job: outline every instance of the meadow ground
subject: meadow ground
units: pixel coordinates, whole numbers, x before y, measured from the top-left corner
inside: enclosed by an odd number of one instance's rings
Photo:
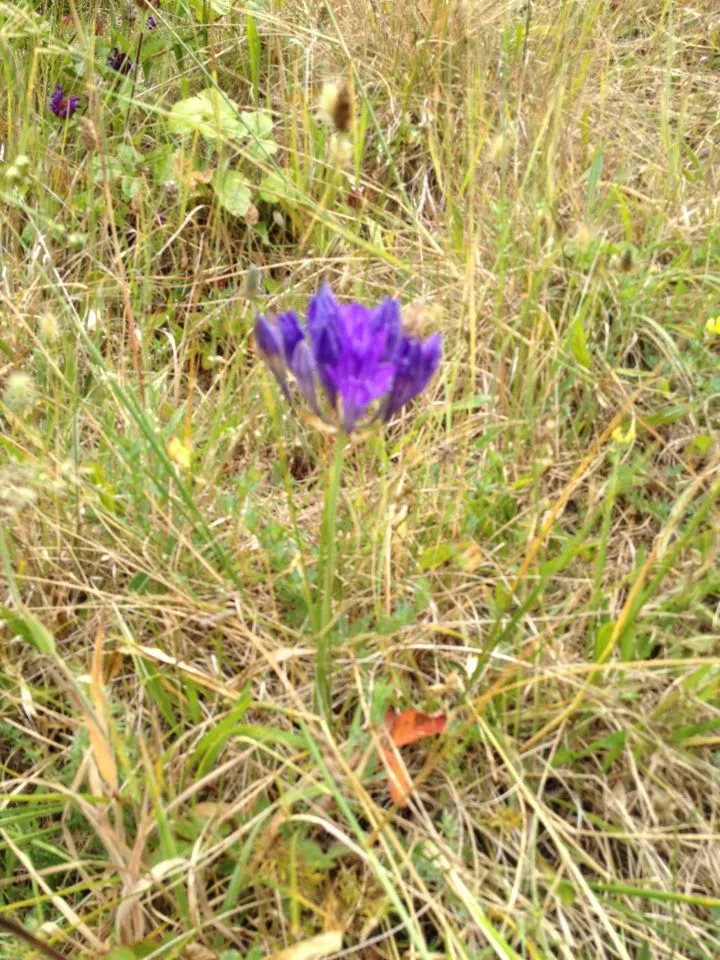
[[[0,917],[19,922],[68,956],[202,960],[359,958],[710,959],[720,956],[720,14],[716,0],[504,0],[166,0],[154,6],[74,0],[0,0],[0,685]],[[319,577],[323,507],[335,439],[289,411],[253,345],[255,311],[301,310],[325,278],[341,298],[401,297],[414,328],[444,333],[444,362],[426,393],[387,427],[348,447],[334,519],[335,580]],[[392,772],[400,763],[384,723],[390,709],[439,715],[434,735],[401,750],[413,788],[405,806],[391,803]],[[332,712],[316,709],[317,647],[329,653]],[[0,934],[0,958],[41,957],[24,941]],[[325,81],[347,85],[349,104],[331,104]],[[325,627],[315,616],[322,596],[329,602]]]

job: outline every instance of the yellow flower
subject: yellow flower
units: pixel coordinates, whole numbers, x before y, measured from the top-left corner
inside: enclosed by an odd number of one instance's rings
[[[185,443],[176,436],[171,439],[167,445],[167,454],[172,461],[184,469],[190,469],[192,451],[190,445]]]
[[[709,317],[706,323],[705,328],[708,333],[716,336],[720,336],[720,313],[716,317]]]
[[[634,441],[636,434],[634,421],[625,431],[622,427],[617,427],[612,433],[612,440],[619,445],[630,445]]]

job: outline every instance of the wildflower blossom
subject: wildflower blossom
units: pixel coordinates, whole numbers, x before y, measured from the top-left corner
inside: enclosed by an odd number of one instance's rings
[[[69,119],[77,110],[80,104],[80,98],[77,96],[72,96],[66,97],[62,84],[58,83],[54,91],[50,97],[50,110],[58,117],[64,119]]]
[[[170,459],[179,466],[187,470],[190,469],[192,461],[192,448],[189,444],[180,440],[177,436],[173,436],[167,445],[166,451]]]
[[[108,66],[117,72],[125,75],[129,74],[133,67],[133,60],[127,53],[120,51],[118,47],[114,47],[109,55],[107,59]]]
[[[146,23],[149,31],[155,30],[157,27],[157,21],[153,15],[148,15]]]
[[[374,309],[359,303],[339,304],[326,283],[309,303],[305,329],[294,312],[281,314],[274,321],[259,316],[255,330],[256,342],[269,368],[278,381],[287,399],[292,400],[287,373],[292,374],[298,389],[315,414],[329,422],[322,409],[322,394],[337,414],[339,427],[347,433],[366,423],[380,419],[387,421],[424,390],[437,369],[441,358],[441,336],[436,334],[425,340],[409,335],[403,330],[398,300],[387,299]]]
[[[720,313],[716,317],[709,317],[706,322],[705,327],[706,331],[711,335],[720,336]]]

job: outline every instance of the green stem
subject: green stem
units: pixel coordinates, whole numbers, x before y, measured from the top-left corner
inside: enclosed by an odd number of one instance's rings
[[[318,580],[322,592],[319,617],[317,624],[316,706],[330,724],[332,719],[331,676],[332,669],[330,650],[329,627],[332,617],[332,599],[335,576],[336,552],[336,536],[337,504],[346,445],[346,436],[340,432],[336,438],[334,455],[326,487],[321,534],[318,575]]]

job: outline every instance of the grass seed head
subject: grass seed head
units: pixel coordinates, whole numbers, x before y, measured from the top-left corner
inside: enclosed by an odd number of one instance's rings
[[[334,126],[336,131],[340,133],[346,133],[351,129],[352,123],[353,104],[351,88],[347,80],[343,78],[336,82],[328,82],[324,84],[320,97],[320,112],[323,118]]]

